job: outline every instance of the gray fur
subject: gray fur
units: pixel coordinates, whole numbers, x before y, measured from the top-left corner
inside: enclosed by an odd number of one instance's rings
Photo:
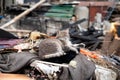
[[[39,54],[38,54],[40,58],[46,58],[57,57],[65,54],[63,51],[63,44],[61,43],[62,42],[57,39],[46,39],[42,41],[39,46]]]
[[[40,58],[48,58],[55,57],[59,57],[63,55],[67,55],[66,54],[64,51],[72,50],[73,51],[77,53],[78,53],[78,50],[74,47],[73,47],[71,42],[70,39],[68,30],[63,30],[58,32],[56,37],[58,38],[54,39],[50,39],[52,38],[46,39],[45,39],[40,43],[39,48],[39,54],[38,54]]]

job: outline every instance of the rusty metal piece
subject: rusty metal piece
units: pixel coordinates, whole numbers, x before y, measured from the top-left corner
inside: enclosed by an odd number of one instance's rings
[[[98,1],[94,2],[96,1],[80,1],[79,6],[111,6],[116,3],[113,2],[103,1],[96,2]]]

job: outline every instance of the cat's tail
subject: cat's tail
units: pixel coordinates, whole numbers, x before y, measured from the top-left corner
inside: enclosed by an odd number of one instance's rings
[[[59,57],[67,54],[63,51],[64,52],[59,52],[46,55],[45,54],[43,58],[46,59],[57,57]]]

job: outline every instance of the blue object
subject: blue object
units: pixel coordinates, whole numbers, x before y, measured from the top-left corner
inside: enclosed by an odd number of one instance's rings
[[[5,18],[2,16],[0,16],[0,19]]]

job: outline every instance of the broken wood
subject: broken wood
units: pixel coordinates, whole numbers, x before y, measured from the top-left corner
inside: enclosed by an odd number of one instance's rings
[[[118,22],[114,22],[116,23],[112,23],[111,26],[111,30],[108,32],[107,33],[105,36],[103,44],[101,49],[102,53],[107,54],[109,56],[114,54],[120,56],[119,51],[120,53],[119,47],[120,49],[120,23]]]
[[[0,73],[0,80],[34,80],[26,75],[20,74],[10,74],[6,73],[8,74],[4,73]]]
[[[61,64],[49,62],[43,61],[39,61],[37,60],[33,62],[33,64],[37,62],[37,63],[41,63],[51,65],[62,67],[67,67],[68,69],[69,65],[67,64]],[[31,66],[33,66],[32,63]]]
[[[108,50],[108,54],[110,55],[114,55],[112,54],[119,56],[120,56],[120,39],[116,39],[116,37],[112,42]]]
[[[19,33],[30,33],[32,31],[30,30],[20,30],[14,29],[16,30],[10,29],[3,29],[10,32]]]
[[[46,0],[41,0],[33,6],[22,13],[17,16],[7,23],[1,26],[0,28],[4,29],[4,28],[9,26],[19,20],[23,17],[28,14],[39,6],[43,4]]]
[[[113,33],[111,32],[107,32],[104,38],[104,40],[102,44],[101,51],[103,54],[107,54],[109,49],[110,43],[111,45],[112,40],[114,37]]]

